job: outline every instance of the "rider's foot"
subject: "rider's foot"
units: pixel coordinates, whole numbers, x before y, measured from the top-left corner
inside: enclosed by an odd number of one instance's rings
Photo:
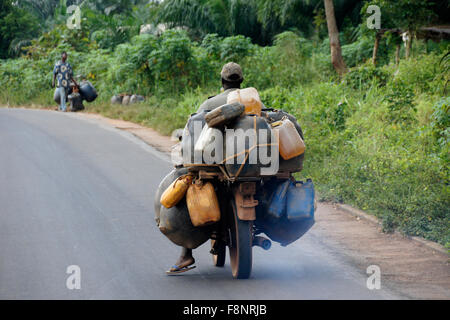
[[[182,255],[177,261],[175,265],[170,268],[171,269],[165,272],[169,275],[173,275],[185,272],[191,270],[195,268],[195,266],[191,266],[195,263],[195,259],[190,255]]]
[[[180,256],[175,265],[179,267],[180,269],[186,267],[187,267],[194,264],[195,263],[195,259],[191,256]]]

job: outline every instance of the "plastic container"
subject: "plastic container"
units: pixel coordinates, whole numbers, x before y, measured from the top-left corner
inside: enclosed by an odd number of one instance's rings
[[[60,104],[60,95],[59,88],[55,88],[54,95],[54,101],[58,104]],[[68,95],[70,95],[71,94],[73,90],[72,91],[72,87],[69,87],[69,88],[66,95],[66,102],[68,102]]]
[[[206,124],[205,119],[206,112],[199,112],[191,115],[184,129],[181,142],[182,146],[182,150],[183,164],[195,164],[193,163],[201,164],[203,159],[202,158],[202,152],[195,152],[194,149],[195,145],[199,138],[203,128]]]
[[[120,95],[114,95],[111,99],[111,104],[122,104],[122,99],[124,98]]]
[[[185,168],[178,168],[169,173],[160,184],[155,195],[154,206],[156,223],[160,231],[171,241],[175,244],[190,249],[195,249],[210,239],[213,226],[197,227],[193,227],[189,214],[185,198],[179,201],[177,205],[169,209],[164,207],[160,202],[162,194],[172,182],[181,176],[188,174],[188,170]]]
[[[130,100],[130,104],[133,104],[145,101],[145,98],[143,96],[134,94],[134,95],[131,96]]]
[[[131,96],[129,95],[125,95],[124,97],[123,95],[122,101],[122,105],[129,105],[130,103]]]
[[[205,119],[209,127],[220,127],[234,120],[242,114],[245,110],[245,106],[239,103],[240,102],[236,102],[232,104],[226,104],[219,107],[211,111],[206,114]]]
[[[164,192],[161,197],[160,201],[163,206],[167,208],[171,208],[175,206],[185,195],[189,187],[192,183],[193,178],[189,175],[185,175],[180,177],[173,182]]]
[[[283,246],[286,246],[294,242],[300,238],[314,225],[315,221],[313,217],[308,219],[304,219],[296,221],[291,221],[284,217],[280,219],[275,221],[271,220],[263,220],[258,223],[258,228],[262,230],[271,240],[279,243]],[[262,210],[262,208],[257,208],[257,210]]]
[[[249,87],[251,88],[239,89],[235,90],[229,93],[227,97],[227,104],[231,104],[237,102],[242,103],[245,107],[244,114],[251,114],[261,116],[262,103],[258,92],[255,88]]]
[[[303,133],[301,127],[298,122],[295,116],[292,115],[282,110],[274,110],[266,113],[266,116],[269,123],[275,123],[273,122],[284,120],[282,119],[287,118],[294,124],[302,139],[304,139]]]
[[[287,246],[300,238],[313,226],[315,221],[314,217],[315,205],[313,182],[309,180],[305,183],[297,182],[290,180],[285,181],[273,180],[266,183],[261,189],[255,198],[260,202],[256,209],[257,220],[255,222],[258,229],[265,233],[271,240],[278,242],[283,246]],[[281,192],[280,186],[286,187],[286,183],[288,187],[285,193]],[[271,206],[276,211],[269,212]],[[275,217],[282,212],[279,218]]]
[[[224,144],[224,150],[223,155],[226,160],[225,167],[228,174],[232,177],[257,177],[261,175],[261,168],[270,166],[270,164],[263,164],[259,155],[264,155],[271,156],[271,148],[267,146],[271,142],[271,128],[264,118],[251,115],[247,115],[238,118],[233,127],[235,131],[236,135],[229,134],[225,135]],[[241,130],[249,135],[244,136],[237,134]],[[248,150],[248,157],[245,161],[245,150]],[[265,136],[265,141],[258,141]]]
[[[303,154],[288,160],[284,160],[280,154],[279,171],[282,172],[300,172],[303,168],[303,162],[305,154]],[[296,118],[292,115],[288,113],[281,110],[275,110],[273,111],[267,112],[267,118],[270,123],[281,120],[286,117],[293,122],[301,138],[303,139],[303,133],[301,128]]]
[[[194,148],[194,152],[203,152],[205,148],[213,139],[213,131],[214,129],[209,127],[207,124],[205,124],[198,139],[195,144]]]
[[[59,88],[56,88],[54,92],[54,101],[58,104],[62,103],[61,102],[61,98],[60,95]],[[66,102],[68,99],[67,97]]]
[[[84,81],[80,84],[79,89],[80,93],[83,98],[84,99],[88,102],[90,102],[94,101],[97,97],[97,92],[93,85],[88,81]]]
[[[69,102],[71,107],[71,111],[74,112],[84,110],[85,108],[82,102],[82,98],[80,94],[77,92],[73,92],[72,94],[68,95]]]
[[[315,206],[314,205],[315,195],[314,186],[311,180],[309,178],[306,183],[302,182],[303,181],[290,182],[286,195],[286,216],[288,220],[293,221],[298,221],[306,219],[310,219],[314,217]]]
[[[303,140],[297,130],[293,122],[288,119],[289,118],[285,118],[280,121],[275,122],[271,124],[273,129],[278,132],[279,136],[279,149],[281,157],[285,160],[288,160],[296,157],[304,153],[306,148],[305,144]]]
[[[223,144],[221,144],[222,139],[215,140],[222,136],[222,132],[218,129],[214,128],[210,128],[207,124],[205,124],[197,141],[194,147],[194,152],[197,153],[202,154],[202,162],[206,162],[208,164],[212,164],[212,162],[217,163],[221,163],[223,159]],[[215,156],[211,159],[205,158],[204,152],[208,147],[216,151],[214,152]]]
[[[214,223],[220,221],[220,211],[218,199],[213,186],[210,182],[203,183],[199,181],[197,181],[190,185],[186,194],[186,200],[188,209],[192,224],[196,227],[206,226]]]
[[[279,219],[285,214],[286,210],[286,194],[291,182],[287,180],[278,185],[270,198],[269,204],[267,208],[267,216],[273,219]]]

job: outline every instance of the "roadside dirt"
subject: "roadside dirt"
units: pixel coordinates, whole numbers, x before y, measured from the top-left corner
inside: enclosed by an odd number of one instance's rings
[[[399,234],[387,234],[382,232],[380,227],[370,222],[357,218],[329,203],[321,203],[316,213],[317,221],[313,231],[322,236],[323,242],[333,248],[338,248],[354,263],[364,272],[369,265],[376,265],[380,267],[381,273],[381,285],[389,288],[394,291],[414,299],[450,299],[450,267],[448,255],[434,250]]]
[[[412,299],[450,299],[450,262],[448,254],[440,252],[397,233],[391,234],[382,233],[380,226],[373,222],[354,216],[331,203],[319,203],[316,215],[316,223],[311,232],[315,232],[324,244],[342,254],[364,273],[369,265],[379,265],[381,272],[381,285],[386,287],[399,294]],[[109,119],[97,114],[79,113],[80,116],[90,119],[94,119],[102,123],[130,132],[148,144],[163,152],[169,152],[176,143],[172,138],[161,135],[154,130],[126,121]]]
[[[159,151],[167,153],[171,152],[173,146],[179,142],[174,140],[170,137],[159,134],[156,130],[149,128],[127,121],[114,119],[110,119],[97,114],[89,113],[78,113],[79,116],[89,119],[95,120],[101,122],[119,129],[127,131],[131,133],[153,147]]]

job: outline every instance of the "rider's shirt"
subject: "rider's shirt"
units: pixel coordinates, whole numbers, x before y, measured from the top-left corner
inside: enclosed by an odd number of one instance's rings
[[[226,90],[218,95],[211,97],[207,100],[201,104],[201,105],[197,111],[197,113],[204,111],[210,111],[227,103],[227,97],[229,93],[235,90],[236,90],[236,88],[232,88]]]
[[[227,98],[229,93],[233,91],[237,90],[237,88],[230,88],[219,94],[215,96],[209,98],[201,104],[197,112],[198,113],[205,111],[210,111],[223,105],[227,103]],[[262,104],[262,108],[264,109],[265,108],[264,104]]]
[[[57,87],[63,87],[67,89],[69,88],[70,84],[70,80],[73,75],[73,71],[71,66],[68,62],[64,62],[60,61],[55,64],[53,71],[54,74],[56,74],[57,83]]]

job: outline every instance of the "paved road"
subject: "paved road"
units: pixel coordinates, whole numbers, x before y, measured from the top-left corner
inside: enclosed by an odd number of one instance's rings
[[[165,157],[127,133],[84,120],[73,114],[21,109],[0,109],[0,299],[380,299],[398,298],[388,291],[367,290],[365,270],[357,270],[337,252],[324,245],[313,229],[299,241],[285,248],[275,244],[269,252],[254,248],[254,265],[252,278],[248,280],[233,280],[228,262],[224,269],[212,267],[208,243],[196,250],[197,268],[183,276],[167,277],[164,272],[176,259],[180,250],[161,234],[155,224],[153,214],[153,196],[160,181],[171,168]],[[81,290],[69,290],[66,286],[68,265],[79,265],[81,272]]]

